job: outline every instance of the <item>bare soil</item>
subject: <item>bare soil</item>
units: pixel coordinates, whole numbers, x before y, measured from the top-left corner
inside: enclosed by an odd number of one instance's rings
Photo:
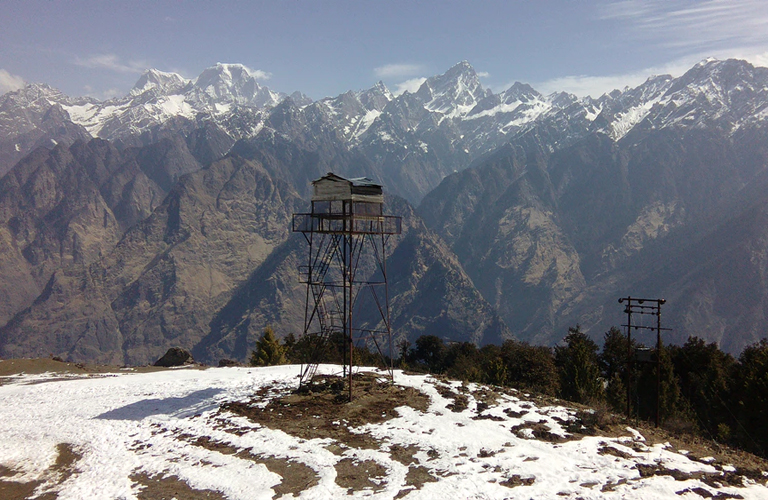
[[[151,476],[145,473],[135,473],[130,476],[130,479],[141,486],[141,489],[136,496],[140,500],[169,500],[173,499],[196,500],[226,500],[225,496],[219,492],[211,490],[198,490],[191,487],[184,481],[175,476],[171,476],[157,475]]]
[[[409,467],[406,479],[407,488],[400,492],[400,496],[437,480],[414,456],[421,450],[416,447],[390,446],[366,433],[352,433],[349,429],[372,423],[379,423],[397,417],[396,407],[409,406],[420,411],[426,411],[429,404],[429,397],[415,389],[394,386],[372,373],[355,374],[353,381],[353,400],[349,402],[345,382],[338,377],[328,376],[317,377],[316,381],[308,387],[290,394],[274,395],[267,387],[253,401],[246,403],[230,403],[223,406],[222,411],[234,413],[269,428],[277,429],[302,439],[331,438],[336,442],[328,446],[329,450],[339,455],[350,449],[380,449],[389,453],[393,459]],[[337,463],[337,484],[350,492],[362,490],[378,491],[385,487],[386,469],[374,461],[357,461],[346,457]],[[310,486],[306,472],[296,475],[294,471],[269,469],[283,477],[281,485],[285,492],[296,494]],[[274,398],[264,407],[254,406],[270,394]],[[273,467],[280,460],[273,458]],[[263,456],[256,460],[266,460]],[[291,467],[297,467],[290,461]]]
[[[337,377],[326,376],[320,377],[310,387],[297,392],[273,399],[263,409],[253,405],[261,399],[246,403],[231,403],[224,405],[222,409],[245,417],[268,428],[278,429],[301,439],[332,438],[344,447],[364,449],[378,449],[382,443],[366,434],[352,433],[349,429],[371,423],[379,423],[396,417],[395,407],[410,406],[421,411],[426,411],[430,398],[415,389],[394,386],[382,380],[375,373],[356,374],[353,382],[354,392],[352,402],[348,400],[343,380]]]
[[[453,412],[460,413],[468,408],[469,400],[467,396],[458,392],[454,391],[451,387],[440,382],[436,382],[435,386],[439,394],[443,397],[452,401],[453,402],[445,406]]]
[[[319,484],[319,479],[314,470],[302,463],[272,456],[254,454],[244,449],[240,449],[228,444],[213,440],[206,436],[195,439],[191,436],[182,434],[178,438],[204,448],[224,454],[232,455],[264,465],[269,471],[279,475],[282,479],[281,483],[272,488],[275,493],[273,498],[278,498],[285,494],[297,496],[303,491]]]
[[[348,458],[340,461],[335,465],[337,475],[335,482],[342,488],[347,488],[348,495],[354,492],[367,489],[375,492],[382,490],[386,482],[387,470],[380,464],[372,460],[359,461]]]
[[[18,473],[0,464],[0,497],[4,500],[21,500],[30,498],[37,492],[34,498],[38,500],[54,500],[58,498],[57,487],[77,472],[76,464],[82,457],[69,443],[62,443],[57,446],[57,458],[53,465],[47,470],[42,479],[35,481],[24,482],[14,481],[13,477]]]
[[[40,383],[61,380],[70,380],[74,378],[84,378],[97,375],[115,373],[144,373],[160,371],[169,369],[167,368],[151,366],[125,367],[68,362],[52,358],[37,358],[33,359],[10,359],[0,360],[0,386],[8,381],[7,377],[11,377],[22,374],[60,373],[67,377],[54,377],[35,383]],[[202,365],[190,365],[184,369],[206,368]]]

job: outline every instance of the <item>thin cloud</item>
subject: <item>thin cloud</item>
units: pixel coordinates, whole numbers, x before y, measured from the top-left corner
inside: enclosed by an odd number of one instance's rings
[[[396,78],[416,75],[424,72],[424,68],[422,65],[412,64],[390,64],[374,68],[375,75],[379,78]]]
[[[255,79],[260,80],[267,80],[272,77],[272,73],[261,70],[249,68],[249,67],[243,64],[239,63],[222,63],[220,62],[216,64],[231,67],[240,67],[244,68],[249,75]]]
[[[149,66],[146,62],[140,61],[134,61],[122,62],[118,56],[114,54],[98,54],[85,58],[75,57],[75,63],[76,65],[88,68],[104,69],[118,73],[133,74],[143,73]]]
[[[257,69],[253,69],[246,67],[247,70],[252,77],[258,80],[268,80],[273,77],[272,73]]]
[[[628,0],[603,5],[598,18],[625,23],[631,37],[643,40],[656,46],[687,51],[692,49],[697,51],[749,46],[752,47],[768,45],[768,31],[764,28],[768,22],[768,3],[763,0],[707,0],[693,3],[688,1],[674,0]]]
[[[488,72],[482,71],[476,73],[479,78],[488,78],[490,77],[490,73]]]
[[[17,90],[23,87],[25,83],[22,77],[12,74],[4,69],[0,69],[0,95],[8,92]]]
[[[768,67],[768,51],[756,52],[749,48],[741,49],[725,49],[707,53],[698,53],[680,58],[665,64],[619,74],[594,76],[595,75],[573,75],[555,78],[533,84],[534,88],[545,94],[562,91],[571,93],[581,97],[589,95],[596,98],[613,90],[636,87],[652,76],[657,75],[669,74],[673,77],[679,77],[699,62],[710,57],[722,60],[730,58],[743,59],[756,66]],[[506,90],[510,84],[500,90]]]
[[[108,100],[116,97],[120,97],[124,95],[124,92],[120,91],[119,89],[113,88],[102,91],[96,91],[93,87],[89,85],[84,86],[85,95],[101,100]]]
[[[651,67],[620,74],[595,76],[591,75],[572,75],[550,79],[533,85],[536,89],[545,94],[564,91],[581,97],[590,96],[596,98],[617,89],[621,90],[627,87],[635,87],[641,84],[651,76],[668,74],[676,78],[684,73],[700,60],[693,60],[689,58],[684,58],[663,65]]]
[[[622,89],[626,87],[634,87],[642,83],[652,73],[637,72],[623,75],[599,76],[575,75],[556,78],[542,82],[536,85],[535,88],[544,94],[549,94],[555,92],[567,92],[581,97],[590,96],[596,98],[615,89]]]
[[[411,92],[416,92],[419,88],[427,79],[423,77],[418,77],[420,78],[415,78],[404,81],[395,85],[394,95],[400,95],[406,91]]]
[[[741,56],[745,59],[751,62],[754,66],[768,67],[768,51],[762,53],[752,54],[745,56]]]

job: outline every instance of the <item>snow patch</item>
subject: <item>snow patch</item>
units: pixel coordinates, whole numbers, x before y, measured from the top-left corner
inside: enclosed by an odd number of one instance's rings
[[[645,102],[639,105],[635,106],[615,115],[615,119],[611,123],[609,136],[616,142],[629,132],[632,128],[643,120],[649,114],[652,107],[660,101],[661,97]]]
[[[503,103],[496,106],[490,109],[479,112],[466,117],[465,120],[472,120],[484,117],[494,116],[501,113],[510,113],[516,110],[522,103],[521,101],[515,101],[510,103]]]
[[[231,499],[271,498],[281,478],[255,462],[194,444],[202,437],[259,456],[270,456],[303,464],[316,473],[318,484],[300,493],[300,498],[335,498],[348,495],[336,482],[336,464],[345,459],[374,461],[388,472],[378,483],[380,491],[361,490],[351,492],[348,497],[394,499],[405,488],[410,467],[391,458],[388,449],[413,449],[415,462],[438,481],[410,491],[407,498],[558,498],[562,496],[593,498],[605,486],[618,498],[679,499],[680,483],[663,476],[640,477],[637,463],[694,474],[686,483],[688,488],[707,487],[695,474],[719,474],[716,468],[671,451],[667,443],[645,447],[641,433],[628,427],[629,437],[590,436],[572,440],[560,423],[574,421],[575,410],[559,406],[541,407],[517,392],[496,393],[494,400],[482,407],[478,404],[487,389],[479,385],[440,381],[426,375],[395,374],[395,384],[416,389],[430,397],[425,412],[406,406],[395,409],[394,418],[349,429],[354,434],[367,434],[381,443],[380,449],[346,448],[340,457],[327,449],[332,439],[301,439],[219,409],[224,402],[251,401],[262,388],[272,387],[257,404],[266,405],[274,391],[286,393],[296,386],[297,365],[261,368],[182,369],[140,374],[124,372],[84,377],[48,374],[7,377],[0,387],[0,407],[4,408],[0,439],[0,464],[19,472],[14,481],[42,480],[56,458],[56,445],[69,442],[81,454],[76,473],[59,486],[59,498],[137,498],[129,476],[137,470],[149,474],[175,475],[195,489],[215,489]],[[725,486],[719,491],[737,493],[746,499],[766,498],[766,486],[753,481],[738,489]],[[464,394],[470,404],[456,412],[451,394]],[[548,442],[537,437],[538,428],[566,440]],[[516,476],[531,481],[513,488],[501,484]],[[321,365],[321,374],[340,374],[341,366]],[[606,446],[618,449],[628,459],[601,452]],[[341,419],[332,424],[345,425]]]

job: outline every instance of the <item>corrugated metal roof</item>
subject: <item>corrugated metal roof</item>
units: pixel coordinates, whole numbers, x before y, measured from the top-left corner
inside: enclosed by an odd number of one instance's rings
[[[320,182],[324,180],[329,180],[339,182],[349,182],[352,186],[367,187],[382,187],[381,185],[374,182],[370,179],[366,177],[350,178],[346,178],[336,174],[332,172],[328,172],[326,175],[312,182],[314,184]]]

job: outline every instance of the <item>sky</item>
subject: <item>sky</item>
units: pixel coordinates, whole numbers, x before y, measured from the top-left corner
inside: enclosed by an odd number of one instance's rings
[[[154,68],[192,78],[216,62],[245,64],[270,89],[288,93],[298,90],[315,99],[371,87],[380,79],[394,92],[414,90],[425,77],[443,73],[459,61],[468,60],[479,74],[483,85],[499,93],[518,80],[544,93],[564,91],[596,97],[615,88],[639,85],[650,75],[669,73],[676,77],[705,57],[746,59],[756,65],[768,66],[768,3],[764,0],[660,0],[592,1],[541,0],[533,1],[373,0],[169,1],[107,1],[3,0],[0,21],[0,94],[31,82],[47,83],[72,96],[88,95],[101,99],[125,95],[146,68]]]

